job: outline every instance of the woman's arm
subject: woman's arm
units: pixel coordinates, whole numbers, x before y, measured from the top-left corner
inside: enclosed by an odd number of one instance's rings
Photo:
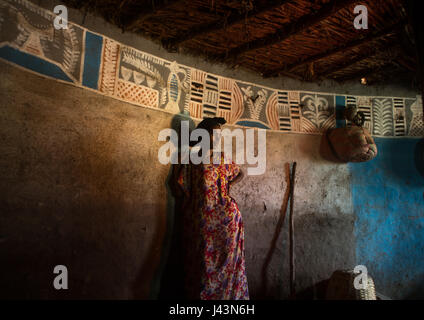
[[[244,174],[241,168],[240,169],[239,174],[229,183],[230,185],[231,186],[239,182],[244,178]]]
[[[182,197],[184,193],[183,189],[182,188],[178,182],[178,178],[183,168],[182,165],[178,164],[174,164],[173,166],[171,182],[172,186],[172,191],[174,195],[174,197]]]

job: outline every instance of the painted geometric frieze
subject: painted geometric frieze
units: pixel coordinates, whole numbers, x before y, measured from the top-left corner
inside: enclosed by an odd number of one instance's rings
[[[218,105],[217,116],[226,119],[229,123],[231,120],[232,95],[232,93],[234,86],[234,80],[222,77],[219,77],[218,82]]]
[[[288,93],[289,102],[290,110],[291,123],[292,131],[297,132],[301,132],[301,121],[300,100],[300,93],[295,91]]]
[[[341,128],[346,126],[346,122],[345,115],[346,105],[347,97],[345,96],[338,95],[335,97],[336,111],[336,126],[337,128]]]
[[[352,107],[356,108],[357,106],[357,100],[355,96],[346,96],[346,106],[347,108]]]
[[[166,103],[168,94],[167,89],[167,83],[163,76],[165,73],[164,61],[152,61],[149,56],[132,48],[125,46],[121,47],[117,68],[118,70],[115,94],[120,97],[126,96],[130,101],[135,102],[141,105],[146,102],[141,93],[145,93],[149,95],[148,106],[158,108]]]
[[[0,14],[1,18],[0,23],[0,57],[8,57],[8,60],[18,64],[24,64],[30,69],[37,72],[71,82],[77,83],[81,83],[82,72],[81,71],[81,61],[83,42],[83,29],[68,22],[68,29],[55,30],[53,22],[56,15],[48,11],[40,9],[39,7],[27,1],[17,0],[5,0],[0,3]]]
[[[237,84],[233,79],[232,100],[232,110],[230,123],[234,124],[235,123],[239,120],[241,116],[244,112],[244,105],[243,94],[240,88]]]
[[[356,110],[357,110],[357,100],[356,96],[346,96],[346,101],[345,99],[346,107],[347,108],[352,108]],[[353,125],[352,124],[352,121],[348,120],[346,120],[346,124],[349,126]],[[344,118],[344,115],[343,116]]]
[[[203,97],[203,117],[213,117],[217,115],[218,107],[218,99],[219,95],[218,82],[218,77],[214,76],[210,74],[206,74],[205,81]]]
[[[373,122],[372,121],[372,117],[373,115],[371,111],[372,109],[372,98],[370,97],[357,97],[357,111],[363,112],[365,116],[365,121],[363,127],[365,127],[369,132],[373,132],[372,127]]]
[[[189,109],[191,116],[197,118],[204,118],[217,116],[225,118],[227,122],[232,123],[234,119],[232,115],[233,110],[235,84],[234,80],[213,75],[207,73],[202,71],[193,69],[191,72],[190,96]]]
[[[207,73],[199,70],[192,70],[191,76],[190,97],[189,108],[190,116],[198,119],[203,117],[203,95],[205,83],[206,74]]]
[[[266,114],[270,127],[275,130],[279,130],[285,132],[301,132],[301,115],[299,101],[299,92],[293,91],[289,92],[287,91],[275,91],[271,96],[268,101],[266,109]]]
[[[406,135],[406,124],[405,103],[405,99],[401,98],[394,98],[393,101],[393,113],[394,131],[394,135],[397,136],[402,136]]]
[[[110,95],[114,95],[115,91],[117,75],[118,71],[118,62],[119,58],[120,46],[118,42],[105,38],[104,41],[102,55],[102,60],[100,70],[99,83],[98,87],[100,91],[106,94]]]
[[[132,102],[139,104],[143,106],[152,107],[157,107],[158,103],[158,91],[145,86],[137,85],[131,82],[118,79],[117,83],[116,92],[116,96],[124,100]]]
[[[279,91],[276,94],[277,99],[278,117],[278,129],[284,131],[288,132],[292,130],[292,121],[291,117],[292,113],[291,110],[291,106],[289,102],[289,92],[285,92]]]
[[[418,97],[408,106],[409,112],[410,115],[411,113],[411,119],[409,128],[408,133],[409,136],[424,136],[424,131],[423,110],[423,103],[421,97],[416,96]]]
[[[229,124],[277,130],[281,132],[314,133],[322,133],[328,129],[352,124],[343,118],[344,109],[351,106],[365,114],[365,126],[374,136],[424,136],[423,106],[421,98],[356,96],[314,92],[291,91],[261,86],[212,74],[159,58],[90,31],[69,21],[67,29],[55,30],[53,22],[57,15],[26,0],[1,0],[0,5],[0,58],[42,75],[68,82],[76,86],[95,90],[105,95],[145,107],[154,108],[175,114],[185,111],[189,112],[191,117],[198,119],[216,116],[225,118]]]
[[[393,136],[393,106],[392,102],[393,102],[392,98],[373,98],[372,101],[372,107],[373,129],[373,134],[379,136]]]
[[[188,106],[190,75],[190,71],[188,68],[181,66],[174,61],[170,62],[163,60],[126,46],[121,46],[118,68],[118,75],[117,88],[115,94],[122,99],[122,90],[124,90],[128,100],[143,105],[164,109],[173,113],[180,113],[184,108],[188,110]],[[146,93],[148,97],[142,97],[141,92]]]
[[[190,93],[190,68],[185,67],[180,65],[175,61],[171,62],[165,62],[165,65],[168,69],[166,74],[167,76],[167,99],[165,100],[165,96],[163,94],[160,107],[164,107],[165,110],[170,111],[174,113],[178,113],[184,110],[188,110],[189,97]],[[166,104],[164,103],[167,100]]]
[[[191,74],[190,93],[189,111],[191,117],[198,119],[202,118],[203,112],[203,92],[205,85],[204,85],[206,74],[207,73],[199,70],[192,70]]]
[[[335,113],[334,100],[334,96],[315,94],[302,94],[300,99],[302,104],[301,109],[302,117],[301,121],[302,127],[302,131],[310,133],[321,132],[331,128],[334,128],[336,124]]]
[[[266,108],[266,117],[271,129],[276,130],[280,130],[280,124],[279,109],[278,92],[274,92],[270,97],[268,100]]]
[[[238,119],[237,124],[253,127],[257,127],[261,128],[270,129],[270,124],[268,124],[266,110],[268,99],[273,95],[274,91],[269,89],[239,82],[236,82],[242,93],[243,105],[244,109],[241,115],[240,119]]]
[[[290,104],[289,106],[288,92],[284,92],[278,91],[276,95],[277,96],[278,108],[278,124],[279,130],[286,131],[288,132],[291,131]]]

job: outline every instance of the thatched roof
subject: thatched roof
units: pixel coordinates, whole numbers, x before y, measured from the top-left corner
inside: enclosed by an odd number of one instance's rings
[[[102,16],[107,20],[120,27],[125,32],[133,32],[159,42],[169,50],[202,55],[209,60],[226,62],[231,67],[241,66],[255,71],[266,77],[282,75],[303,80],[314,81],[322,79],[333,79],[341,81],[366,77],[370,83],[396,76],[411,80],[415,79],[417,64],[412,32],[404,5],[403,0],[367,0],[363,1],[347,0],[185,0],[64,0],[66,4],[86,12],[90,11]],[[355,17],[354,8],[357,4],[366,5],[368,9],[368,30],[355,30],[353,23]]]

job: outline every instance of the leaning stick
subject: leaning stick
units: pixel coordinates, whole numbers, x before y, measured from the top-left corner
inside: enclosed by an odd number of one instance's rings
[[[295,296],[295,273],[294,250],[294,229],[293,208],[294,188],[295,182],[296,162],[294,162],[292,168],[291,176],[290,181],[290,217],[289,222],[290,222],[289,226],[290,248],[290,294],[293,299]]]

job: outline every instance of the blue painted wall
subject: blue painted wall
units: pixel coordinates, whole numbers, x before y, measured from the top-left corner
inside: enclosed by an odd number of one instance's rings
[[[52,63],[40,58],[18,50],[7,45],[0,49],[0,57],[28,69],[50,77],[70,82],[74,81],[68,77],[60,67]]]
[[[256,121],[242,120],[243,121],[239,121],[235,124],[249,127],[265,129],[270,129],[270,128],[261,123]]]
[[[424,180],[423,176],[424,158],[424,139],[409,139],[375,138],[379,154],[374,160],[365,163],[349,164],[352,176],[352,193],[354,208],[356,216],[355,227],[357,264],[365,265],[373,278],[378,292],[395,299],[424,298]]]
[[[336,96],[336,127],[338,128],[347,126],[346,125],[346,121],[344,117],[344,111],[346,104],[346,97],[344,96]]]
[[[84,66],[83,81],[83,85],[93,89],[98,89],[98,82],[100,66],[101,56],[103,41],[102,37],[88,31],[86,32],[85,53]]]

